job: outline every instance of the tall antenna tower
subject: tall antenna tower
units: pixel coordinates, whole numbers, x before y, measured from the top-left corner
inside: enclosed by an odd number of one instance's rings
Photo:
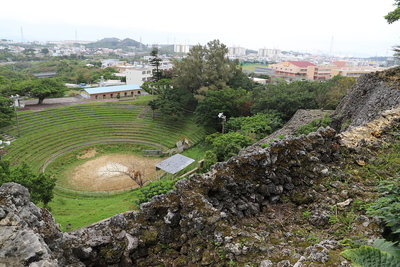
[[[330,56],[332,56],[332,49],[334,36],[332,36],[330,50]]]
[[[25,42],[24,41],[24,39],[23,30],[21,26],[21,43]]]
[[[77,42],[78,41],[77,34],[77,30],[75,30],[75,41]]]

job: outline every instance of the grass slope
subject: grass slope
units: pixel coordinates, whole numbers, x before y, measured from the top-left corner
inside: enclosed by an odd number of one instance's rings
[[[79,104],[45,109],[41,111],[24,111],[18,113],[21,136],[8,147],[8,152],[3,158],[14,163],[23,162],[29,163],[34,171],[41,171],[47,163],[69,153],[76,153],[85,148],[111,142],[128,143],[136,143],[149,148],[157,148],[161,145],[164,151],[175,147],[177,141],[187,138],[193,145],[202,141],[205,133],[203,129],[195,126],[189,113],[186,122],[173,122],[165,120],[164,116],[156,111],[153,119],[152,112],[142,113],[150,98],[143,97],[134,101],[102,102]],[[55,196],[48,206],[63,231],[73,230],[112,216],[116,214],[137,208],[133,203],[137,197],[138,189],[116,194],[82,195],[62,190],[55,190]],[[183,153],[197,160],[202,159],[203,151],[202,146],[196,146]],[[15,137],[18,133],[16,125],[2,128],[2,132]],[[196,166],[193,164],[181,173]],[[72,168],[75,163],[69,163]]]

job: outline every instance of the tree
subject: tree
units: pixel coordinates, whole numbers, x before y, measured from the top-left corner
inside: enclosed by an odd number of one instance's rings
[[[41,48],[41,53],[45,55],[46,55],[50,52],[48,48],[43,48],[42,50]]]
[[[227,126],[228,132],[238,132],[252,139],[253,143],[261,139],[282,127],[282,122],[278,116],[271,114],[259,113],[252,116],[243,117],[231,118],[227,121]]]
[[[15,112],[12,106],[13,105],[13,101],[9,98],[4,97],[0,97],[0,127],[4,127],[10,125]]]
[[[197,45],[192,48],[186,57],[180,61],[176,60],[174,63],[174,69],[175,75],[173,79],[173,85],[178,88],[185,89],[194,94],[198,94],[202,88],[203,94],[209,89],[216,90],[220,90],[226,87],[227,82],[234,76],[235,71],[237,71],[238,62],[231,62],[227,56],[228,49],[225,45],[220,43],[219,40],[214,40],[209,42],[205,46]]]
[[[47,97],[57,97],[64,96],[64,94],[68,89],[60,79],[54,78],[44,78],[40,79],[29,80],[25,81],[20,84],[18,90],[20,95],[27,95],[38,98],[38,104],[42,104],[44,99]]]
[[[203,71],[205,62],[205,48],[199,45],[195,45],[190,51],[187,56],[180,61],[175,60],[173,69],[176,75],[173,78],[173,87],[178,88],[184,89],[194,94],[204,85],[204,76]]]
[[[11,182],[18,183],[25,187],[29,190],[31,197],[31,201],[35,203],[42,202],[46,205],[52,200],[53,196],[53,189],[56,184],[56,180],[52,178],[47,174],[42,173],[36,174],[32,172],[27,164],[23,163],[13,168],[8,161],[0,161],[0,184]]]
[[[149,61],[151,66],[155,67],[152,72],[153,74],[153,80],[157,81],[161,79],[162,75],[162,71],[159,69],[162,59],[158,57],[158,48],[154,46],[150,54],[152,57]]]
[[[232,77],[227,83],[228,86],[232,88],[242,88],[246,90],[247,91],[251,91],[255,88],[259,86],[260,86],[260,84],[255,82],[251,79],[243,72],[241,67],[238,66]]]
[[[393,4],[396,8],[392,11],[390,12],[386,15],[384,17],[390,25],[391,24],[399,20],[400,18],[400,0],[395,0],[395,3]]]
[[[314,109],[318,107],[314,97],[316,93],[324,84],[320,82],[306,81],[297,81],[292,83],[282,82],[275,84],[270,84],[265,87],[258,87],[252,91],[251,98],[254,103],[251,109],[253,113],[269,113],[272,111],[278,112],[284,121],[288,121],[295,113],[299,109]]]
[[[210,170],[210,167],[218,161],[217,155],[211,150],[207,150],[205,153],[203,165],[202,170],[206,172]]]
[[[329,109],[334,110],[337,106],[342,98],[350,88],[354,85],[355,81],[354,78],[337,75],[324,84],[327,85],[322,87],[316,94],[316,98],[315,99],[318,105],[318,108],[329,110]]]
[[[252,142],[250,138],[236,132],[230,132],[225,134],[216,133],[206,136],[206,141],[211,144],[213,151],[217,157],[219,161],[224,161],[228,159],[233,156],[237,155],[240,150],[252,144]]]
[[[234,117],[245,116],[250,115],[250,107],[251,105],[248,93],[243,89],[233,89],[229,87],[219,91],[215,91],[211,90],[207,92],[205,99],[201,100],[195,111],[195,120],[197,124],[208,127],[212,129],[211,131],[219,131],[221,122],[219,118],[218,119],[218,114],[222,112],[227,118]]]
[[[144,171],[137,170],[137,169],[132,163],[132,165],[128,167],[118,164],[114,164],[106,171],[111,172],[112,172],[126,176],[133,180],[141,189],[146,183],[150,182],[150,181],[145,179],[145,175]]]
[[[154,110],[160,110],[162,114],[164,114],[165,118],[169,120],[177,121],[185,119],[186,110],[192,109],[197,106],[197,101],[189,91],[182,89],[177,89],[169,87],[164,87],[162,94],[158,95],[155,100],[150,101],[149,106]]]

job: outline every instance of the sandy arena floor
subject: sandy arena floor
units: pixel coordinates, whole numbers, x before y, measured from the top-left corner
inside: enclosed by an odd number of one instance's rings
[[[120,173],[133,167],[134,170],[138,170],[145,174],[145,180],[150,180],[157,179],[156,169],[155,165],[165,159],[161,158],[156,158],[152,157],[144,158],[140,158],[130,155],[111,154],[103,156],[90,160],[79,166],[71,173],[70,180],[71,187],[78,190],[89,191],[103,191],[118,190],[137,187],[137,185],[129,176]]]

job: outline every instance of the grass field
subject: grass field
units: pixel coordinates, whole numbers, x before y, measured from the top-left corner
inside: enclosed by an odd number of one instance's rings
[[[242,69],[244,70],[251,71],[255,71],[255,68],[258,67],[267,67],[267,65],[259,64],[244,64],[246,65],[242,65]]]
[[[65,178],[65,171],[69,168],[74,168],[82,162],[69,161],[62,162],[62,168],[56,164],[65,156],[69,154],[78,154],[87,147],[103,147],[103,153],[136,153],[139,157],[144,149],[161,149],[165,152],[175,147],[176,142],[186,137],[194,147],[181,153],[197,160],[203,159],[204,147],[200,144],[204,137],[205,131],[193,123],[191,114],[188,114],[186,122],[173,122],[165,120],[163,115],[156,111],[153,120],[152,112],[145,108],[150,98],[143,97],[133,101],[105,102],[97,102],[64,106],[55,108],[49,108],[42,111],[24,111],[18,113],[21,136],[8,147],[9,152],[2,158],[13,163],[26,162],[31,166],[33,170],[39,172],[45,169],[55,175],[60,181],[59,188]],[[48,205],[54,217],[64,231],[72,230],[112,216],[118,213],[137,208],[134,204],[138,189],[119,193],[83,194],[58,188],[54,191],[55,197]],[[11,136],[17,136],[18,130],[15,125],[2,129],[3,132]],[[197,163],[194,163],[178,174],[179,175],[195,167]],[[173,178],[168,175],[165,179]]]

